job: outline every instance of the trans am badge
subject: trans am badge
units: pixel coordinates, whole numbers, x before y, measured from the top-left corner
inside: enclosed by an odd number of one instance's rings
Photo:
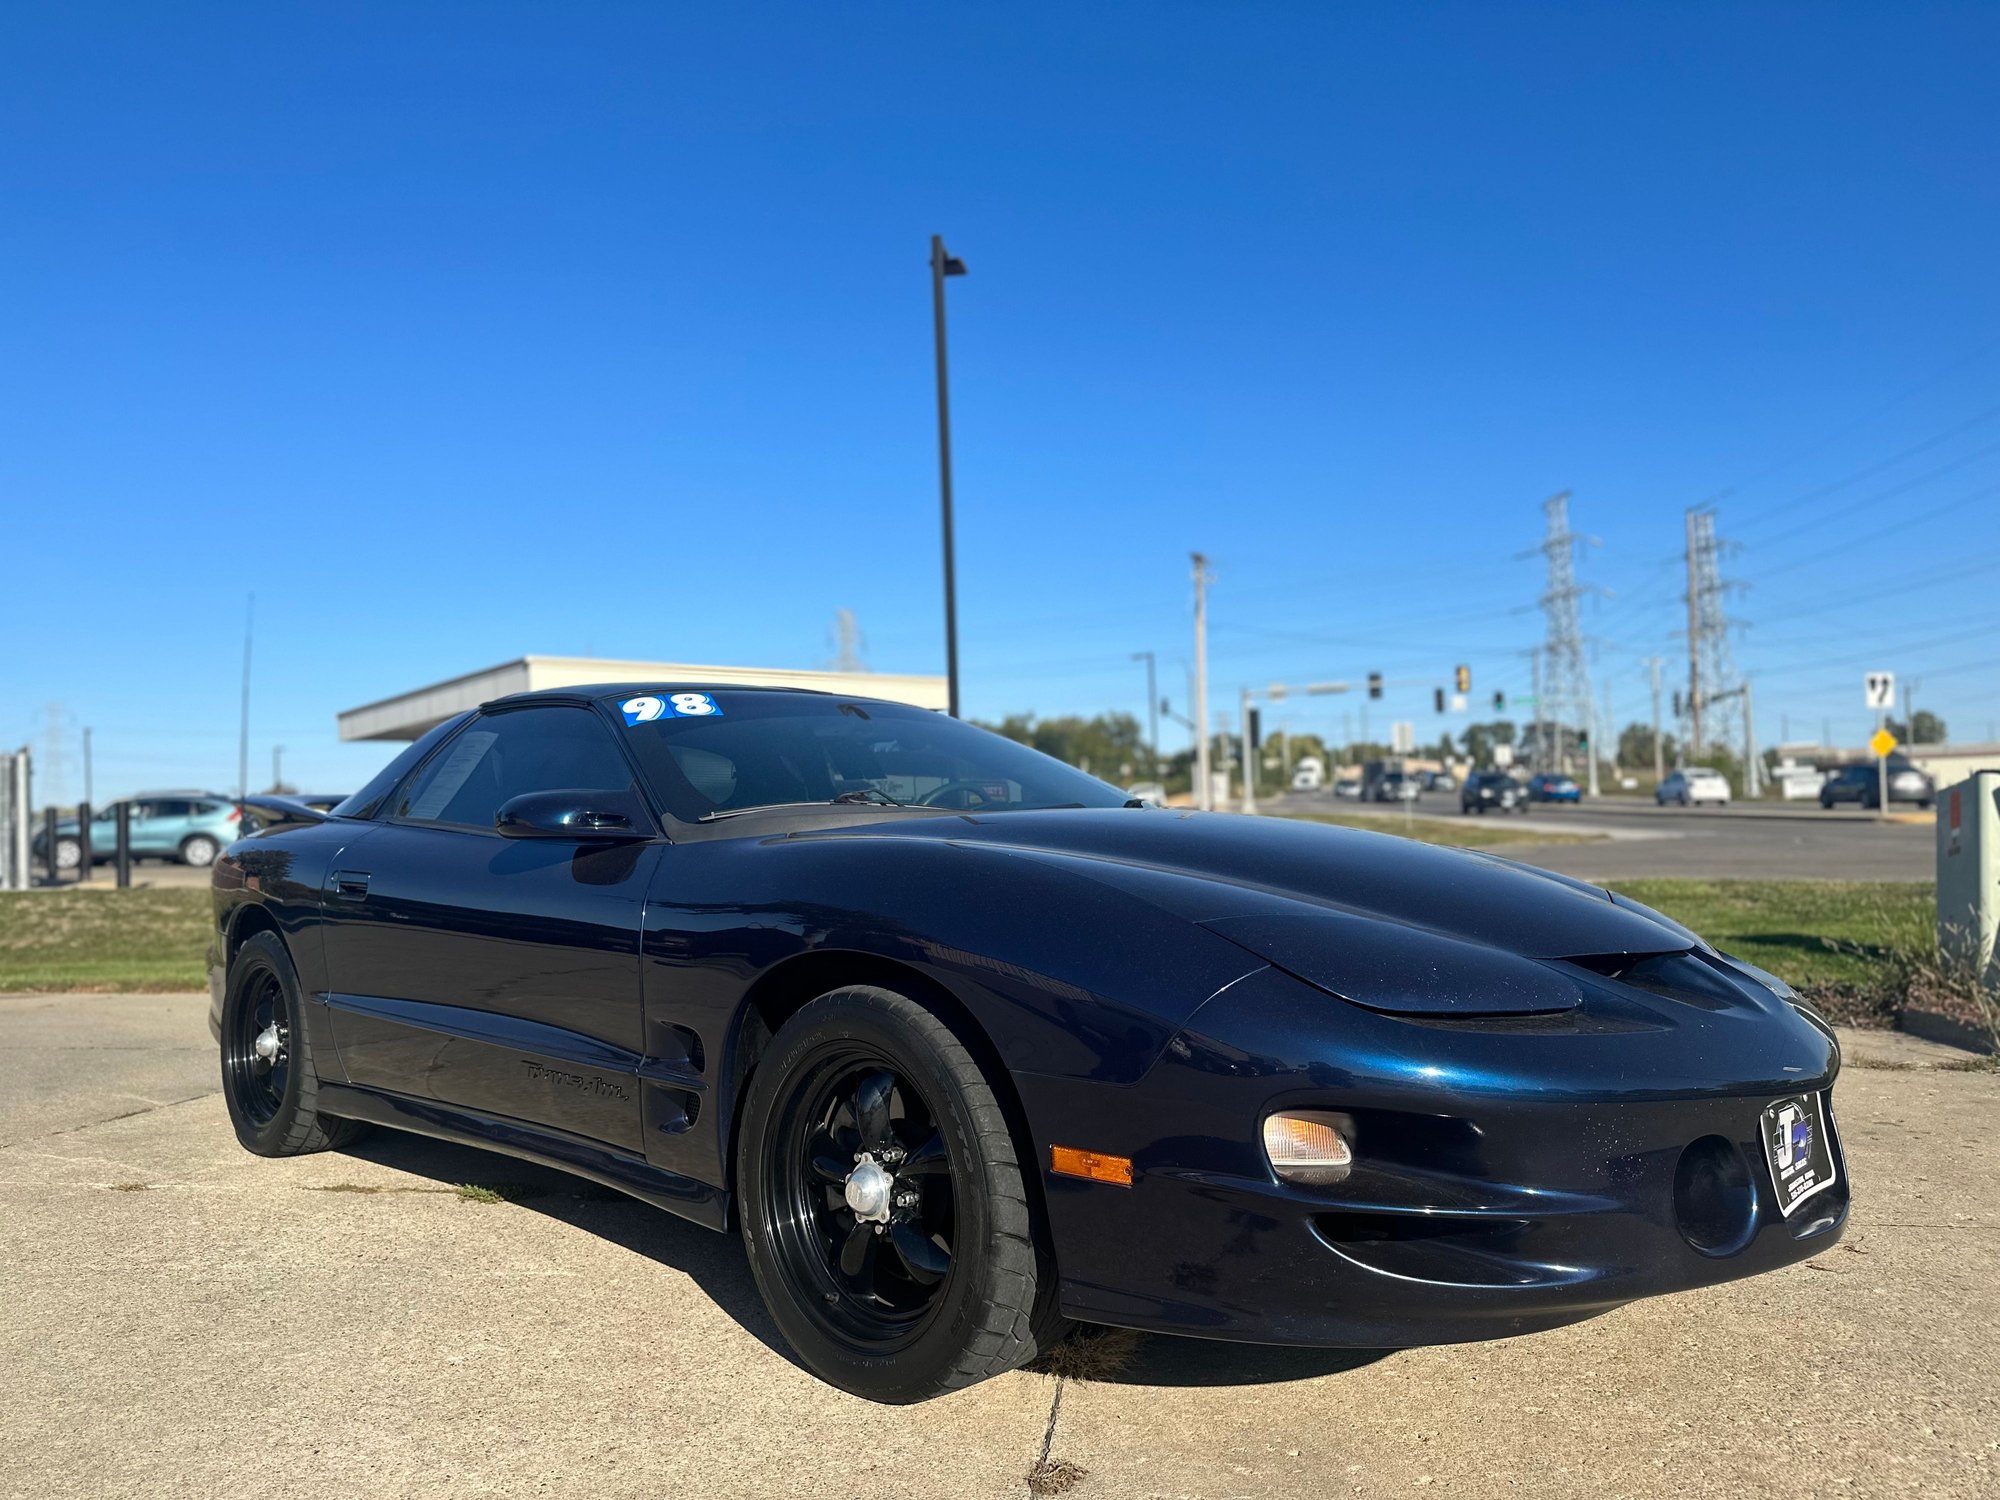
[[[1763,1136],[1781,1216],[1788,1217],[1811,1196],[1834,1184],[1835,1174],[1822,1095],[1785,1098],[1768,1107],[1763,1114]]]

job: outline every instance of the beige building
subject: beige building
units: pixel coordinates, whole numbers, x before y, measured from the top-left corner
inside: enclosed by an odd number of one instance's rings
[[[697,665],[681,663],[544,656],[528,656],[338,713],[339,738],[344,741],[411,741],[447,718],[508,694],[545,689],[632,682],[795,688],[890,700],[941,711],[948,707],[947,679],[942,676]]]

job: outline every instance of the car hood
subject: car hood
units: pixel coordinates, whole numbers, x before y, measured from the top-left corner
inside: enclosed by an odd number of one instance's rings
[[[1615,899],[1601,888],[1502,859],[1383,834],[1280,818],[1135,809],[1022,812],[919,821],[896,820],[798,837],[943,839],[998,855],[1058,864],[1182,916],[1324,990],[1375,1010],[1476,1016],[1570,1010],[1582,1002],[1582,976],[1560,961],[1684,953],[1701,944],[1693,934],[1637,904]]]

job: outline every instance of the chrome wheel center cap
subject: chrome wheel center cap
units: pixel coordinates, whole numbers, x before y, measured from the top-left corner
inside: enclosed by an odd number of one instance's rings
[[[257,1058],[267,1063],[275,1060],[280,1055],[281,1043],[278,1029],[274,1022],[258,1033],[253,1042],[253,1052]]]
[[[890,1217],[893,1185],[893,1175],[868,1155],[864,1154],[844,1184],[844,1201],[859,1220],[886,1223]]]

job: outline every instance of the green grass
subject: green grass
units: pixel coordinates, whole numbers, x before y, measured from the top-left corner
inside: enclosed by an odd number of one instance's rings
[[[0,991],[180,991],[206,988],[205,953],[213,911],[211,892],[200,888],[118,890],[108,886],[94,889],[0,894]]]
[[[1601,842],[1602,835],[1553,832],[1529,820],[1471,817],[1451,820],[1412,816],[1408,818],[1375,816],[1342,811],[1275,814],[1284,817],[1407,837],[1424,843],[1470,848],[1481,848],[1528,843],[1551,845]]]
[[[1936,895],[1931,883],[1657,879],[1614,883],[1614,888],[1690,927],[1722,949],[1769,970],[1799,987],[1825,986],[1867,991],[1878,985],[1904,956],[1933,950]]]

